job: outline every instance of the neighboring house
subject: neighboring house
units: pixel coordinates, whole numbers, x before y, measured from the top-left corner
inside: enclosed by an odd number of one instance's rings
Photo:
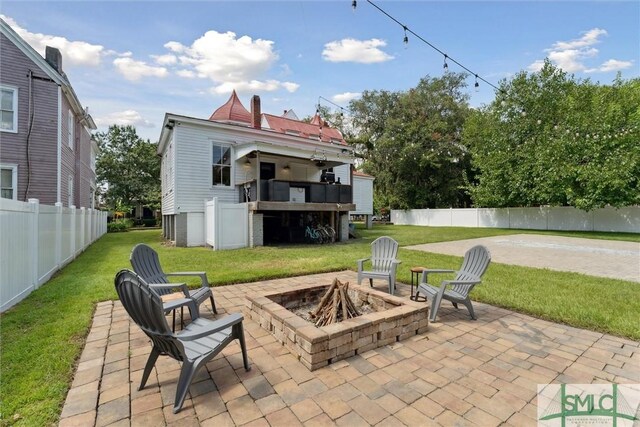
[[[356,206],[356,210],[349,213],[352,215],[364,216],[367,228],[372,228],[373,204],[373,181],[376,179],[372,176],[358,171],[353,171],[353,201]]]
[[[96,177],[95,172],[95,159],[99,148],[89,132],[96,129],[94,121],[82,106],[62,69],[62,58],[59,49],[46,47],[46,60],[28,44],[0,18],[0,92],[1,100],[0,123],[0,175],[1,197],[23,201],[33,198],[39,199],[40,203],[50,205],[60,202],[64,206],[95,208]]]
[[[355,211],[352,187],[353,152],[340,133],[316,115],[310,123],[301,122],[291,110],[280,116],[261,113],[260,99],[255,95],[251,101],[251,111],[246,110],[234,91],[228,101],[214,112],[208,120],[166,113],[158,146],[158,153],[162,158],[162,207],[164,236],[180,246],[212,245],[216,248],[252,246],[274,243],[292,243],[305,241],[306,226],[330,225],[337,231],[337,240],[347,240],[349,211]],[[237,233],[236,246],[217,245],[208,237],[215,233],[227,235]],[[217,203],[237,210],[224,219],[219,210],[208,211],[204,206],[215,197]]]

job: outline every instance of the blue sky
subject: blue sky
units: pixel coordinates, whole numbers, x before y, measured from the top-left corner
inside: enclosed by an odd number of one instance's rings
[[[300,117],[313,114],[320,95],[344,106],[364,90],[405,90],[414,86],[425,75],[440,76],[444,57],[410,35],[408,44],[403,45],[403,29],[363,0],[359,0],[357,9],[352,12],[351,1],[230,1],[166,2],[138,1],[32,2],[4,0],[0,13],[41,54],[47,44],[61,48],[64,68],[83,105],[88,106],[101,131],[112,123],[136,125],[139,134],[156,142],[165,111],[205,119],[228,98],[234,87],[247,108],[251,94],[261,95],[263,112],[277,114],[292,107]],[[619,70],[624,78],[640,77],[640,1],[542,1],[536,2],[514,1],[376,1],[376,3],[412,30],[493,84],[522,70],[534,70],[539,61],[548,56],[553,62],[579,77],[609,84]],[[494,90],[483,82],[476,93],[472,76],[468,80],[471,105],[478,106],[492,101]],[[463,71],[451,63],[450,71]]]

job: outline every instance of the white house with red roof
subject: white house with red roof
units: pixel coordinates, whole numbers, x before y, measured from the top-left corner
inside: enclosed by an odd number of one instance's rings
[[[349,213],[358,211],[354,198],[353,152],[340,133],[317,115],[308,123],[299,120],[291,110],[280,116],[262,113],[259,96],[252,96],[250,111],[245,108],[234,91],[226,103],[214,111],[208,119],[166,113],[157,151],[162,158],[162,208],[164,237],[173,241],[179,246],[195,246],[210,245],[217,249],[263,245],[267,244],[304,242],[307,228],[327,224],[336,231],[336,240],[347,240]]]

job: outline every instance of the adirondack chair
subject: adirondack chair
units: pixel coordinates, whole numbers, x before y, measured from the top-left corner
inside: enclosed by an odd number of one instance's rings
[[[398,248],[398,243],[393,239],[387,236],[383,236],[378,238],[371,243],[372,253],[371,257],[363,259],[357,260],[358,274],[358,284],[360,285],[363,278],[368,278],[372,288],[373,286],[373,279],[382,279],[388,281],[389,291],[390,295],[395,293],[395,283],[397,266],[402,262],[396,259]],[[371,259],[372,270],[364,270],[364,263]]]
[[[233,340],[238,339],[241,349],[245,371],[250,371],[243,331],[243,315],[235,313],[214,321],[198,317],[177,334],[170,330],[165,317],[162,300],[140,276],[129,270],[122,270],[115,276],[115,286],[120,300],[131,318],[151,340],[153,347],[144,369],[139,389],[143,389],[159,355],[165,355],[182,362],[175,398],[173,412],[176,413],[180,411],[191,383],[199,369],[212,359]]]
[[[467,308],[472,319],[476,320],[471,300],[468,295],[475,285],[481,283],[481,278],[490,263],[491,257],[490,253],[486,247],[479,245],[471,248],[465,254],[462,265],[460,270],[432,269],[424,269],[422,275],[416,296],[421,292],[427,295],[432,301],[430,317],[430,321],[435,322],[438,309],[439,309],[442,299],[450,300],[454,307],[458,309],[458,303],[464,304]],[[442,281],[440,288],[427,284],[428,273],[453,273],[457,273],[454,279]],[[450,285],[452,289],[447,289]]]
[[[212,291],[207,280],[206,272],[182,272],[166,273],[162,270],[157,252],[145,244],[138,244],[133,249],[130,256],[130,261],[134,271],[148,283],[157,284],[170,284],[169,277],[194,276],[200,277],[201,281],[201,287],[194,290],[187,289],[186,298],[191,298],[197,302],[196,311],[196,317],[198,316],[197,311],[197,307],[208,299],[210,299],[213,312],[217,315],[217,311]],[[165,312],[169,313],[173,310],[173,330],[175,330],[175,309],[181,307],[181,324],[183,324],[182,308],[187,304],[183,302],[178,301],[173,303],[176,307],[165,306]],[[153,289],[162,296],[173,292],[176,290],[168,286],[163,288]],[[193,319],[194,314],[193,311],[191,314]]]

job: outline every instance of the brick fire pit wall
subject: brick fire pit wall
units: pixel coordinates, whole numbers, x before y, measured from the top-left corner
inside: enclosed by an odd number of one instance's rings
[[[325,285],[304,285],[286,292],[272,293],[256,296],[247,296],[245,313],[267,330],[309,369],[313,371],[334,362],[425,332],[428,326],[428,307],[426,303],[417,303],[408,299],[397,297],[369,288],[352,285],[349,288],[349,295],[357,307],[365,300],[377,311],[341,322],[321,327],[317,327],[289,310],[311,302],[317,303],[329,286]]]

